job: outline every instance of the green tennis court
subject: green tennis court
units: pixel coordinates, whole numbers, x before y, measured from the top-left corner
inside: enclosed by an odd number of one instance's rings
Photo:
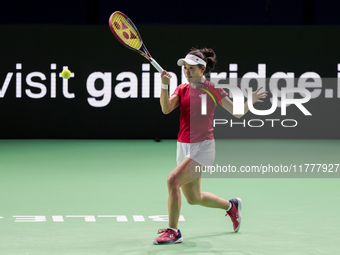
[[[144,254],[152,255],[164,254],[337,254],[340,249],[340,178],[203,178],[202,183],[202,190],[212,192],[226,199],[239,197],[243,199],[242,226],[239,233],[233,233],[231,221],[222,210],[189,205],[182,199],[182,220],[179,225],[185,241],[181,244],[156,246],[152,244],[152,239],[156,238],[158,229],[167,227],[167,176],[176,165],[176,140],[163,140],[158,143],[151,140],[0,140],[0,147],[0,217],[0,254],[20,254],[24,255],[43,254]],[[261,159],[266,163],[290,164],[299,157],[312,163],[339,164],[340,140],[227,140],[231,150],[227,153],[231,160],[245,160],[248,165]],[[235,153],[242,149],[242,155]]]

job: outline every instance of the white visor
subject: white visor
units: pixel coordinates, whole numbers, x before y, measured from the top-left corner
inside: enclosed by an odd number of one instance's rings
[[[202,59],[194,55],[190,54],[189,54],[184,57],[186,58],[182,58],[177,61],[177,65],[180,66],[184,65],[184,61],[185,62],[190,65],[196,65],[200,64],[206,67],[206,62]]]

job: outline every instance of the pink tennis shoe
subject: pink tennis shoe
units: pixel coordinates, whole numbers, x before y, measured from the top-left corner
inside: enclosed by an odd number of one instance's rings
[[[179,229],[178,230],[177,232],[174,231],[170,229],[160,229],[158,232],[158,234],[162,234],[162,235],[153,240],[153,244],[166,244],[181,243],[183,242],[183,238]]]
[[[229,215],[233,224],[234,231],[237,232],[239,231],[241,223],[241,217],[242,201],[240,198],[237,198],[229,200],[232,204],[232,208],[229,210],[225,216]]]

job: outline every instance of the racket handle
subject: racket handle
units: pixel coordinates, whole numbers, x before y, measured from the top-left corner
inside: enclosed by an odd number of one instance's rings
[[[161,73],[163,70],[163,68],[158,64],[156,60],[152,59],[150,61],[153,66],[154,66],[157,71]]]

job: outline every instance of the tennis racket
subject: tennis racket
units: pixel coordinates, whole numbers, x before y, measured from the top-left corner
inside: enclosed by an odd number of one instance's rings
[[[154,60],[144,44],[136,26],[134,24],[125,14],[119,11],[116,11],[110,16],[109,21],[109,25],[112,32],[118,40],[121,43],[128,48],[137,52],[148,60],[155,67],[158,72],[162,72],[163,68],[157,63],[155,59]]]

